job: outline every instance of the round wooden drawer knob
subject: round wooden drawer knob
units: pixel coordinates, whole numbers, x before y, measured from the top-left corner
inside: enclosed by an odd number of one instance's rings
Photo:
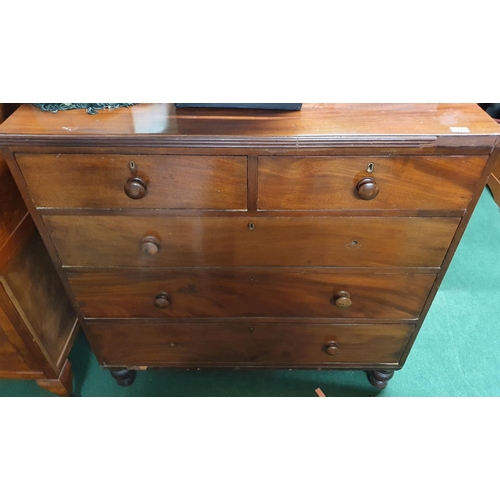
[[[337,354],[339,350],[338,343],[334,341],[329,341],[324,347],[325,352],[329,355],[333,355],[332,356]]]
[[[171,303],[171,299],[169,294],[165,292],[159,292],[155,297],[154,306],[160,309],[165,309],[169,307]]]
[[[335,304],[337,307],[344,308],[350,307],[352,303],[350,296],[350,293],[345,291],[339,291],[335,296]]]
[[[147,186],[146,182],[142,179],[138,177],[134,177],[129,179],[126,184],[124,188],[125,193],[129,198],[134,199],[140,199],[144,197],[147,193]]]
[[[368,177],[360,180],[356,187],[359,198],[365,200],[371,200],[377,197],[379,193],[379,189],[376,183],[375,179],[371,178],[372,177]]]
[[[140,244],[141,252],[145,255],[151,256],[157,254],[160,250],[161,247],[160,242],[156,237],[149,236],[142,239]]]

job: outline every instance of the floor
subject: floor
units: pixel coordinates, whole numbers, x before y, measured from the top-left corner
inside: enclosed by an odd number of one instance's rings
[[[109,374],[99,367],[83,334],[79,334],[70,356],[74,371],[74,396],[94,397],[103,396],[284,396],[317,397],[315,390],[319,387],[327,397],[343,396],[360,397],[500,396],[500,211],[487,188],[482,195],[439,291],[405,365],[393,378],[386,389],[378,391],[371,387],[363,372],[343,371],[311,371],[289,370],[249,371],[182,370],[138,372],[134,385],[128,388],[119,387]],[[54,396],[38,387],[34,381],[0,380],[0,396]]]

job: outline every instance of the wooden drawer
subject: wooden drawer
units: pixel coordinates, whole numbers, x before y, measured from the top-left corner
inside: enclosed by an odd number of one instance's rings
[[[435,279],[435,274],[377,274],[341,273],[323,269],[299,270],[261,269],[183,269],[93,273],[69,273],[69,279],[84,315],[90,318],[166,318],[239,317],[304,317],[351,318],[417,319]],[[351,302],[349,306],[346,294],[341,292],[347,292]],[[168,294],[166,301],[162,293]]]
[[[397,364],[414,328],[412,324],[348,325],[274,323],[143,323],[139,326],[126,321],[111,321],[99,323],[89,323],[89,340],[101,365],[114,366],[200,366],[204,365],[221,366],[294,366],[307,365],[324,366],[341,364],[372,365],[382,363]],[[331,343],[337,343],[330,351],[333,355],[327,354],[326,349]]]
[[[259,217],[252,219],[245,217],[198,217],[78,216],[50,215],[43,218],[64,266],[180,267],[205,266],[299,266],[316,267],[321,266],[440,267],[459,222],[460,218],[384,217]],[[160,243],[160,249],[154,256],[141,253],[141,241],[153,235]]]
[[[28,185],[36,207],[75,208],[132,208],[225,209],[247,209],[247,157],[219,156],[135,155],[108,155],[74,154],[45,155],[41,154],[17,154],[16,158]],[[147,194],[142,199],[131,199],[125,193],[124,188],[128,180],[137,176],[147,184]],[[138,169],[137,175],[131,174],[128,166],[132,160]]]
[[[489,157],[485,156],[472,157],[466,156],[449,157],[445,156],[384,157],[283,157],[261,156],[258,160],[258,208],[263,210],[294,209],[323,210],[327,209],[412,210],[465,210],[472,197],[474,188]],[[378,186],[379,192],[375,199],[368,200],[360,199],[356,187],[359,181],[372,176]],[[373,163],[374,169],[372,173],[367,172],[368,163]]]

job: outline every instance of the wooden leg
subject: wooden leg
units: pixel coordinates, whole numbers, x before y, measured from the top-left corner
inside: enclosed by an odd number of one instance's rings
[[[378,389],[382,389],[386,387],[389,381],[394,375],[394,370],[372,370],[367,372],[369,381],[371,385]]]
[[[110,370],[111,375],[115,378],[118,384],[123,387],[127,387],[133,384],[136,377],[136,370],[129,370],[125,368],[121,368],[123,369]]]
[[[58,379],[42,379],[36,381],[39,386],[44,389],[56,394],[60,396],[72,396],[72,377],[71,364],[69,360],[67,359],[64,364]]]

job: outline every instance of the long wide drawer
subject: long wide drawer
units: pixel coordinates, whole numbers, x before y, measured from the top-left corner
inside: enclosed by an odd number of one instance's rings
[[[415,326],[408,324],[356,325],[295,324],[289,323],[137,323],[122,321],[110,321],[99,323],[89,323],[89,340],[100,364],[110,366],[183,366],[187,365],[236,366],[240,365],[251,366],[337,365],[348,364],[356,365],[397,364]]]
[[[247,209],[247,157],[223,156],[137,155],[45,154],[17,154],[16,158],[37,207],[72,208],[152,208],[207,209]],[[136,190],[134,196],[144,196],[133,200],[126,195],[126,189]],[[129,163],[134,162],[137,172],[132,174]],[[128,181],[135,178],[141,179],[133,185]],[[138,185],[142,180],[145,188]]]
[[[342,273],[325,270],[297,270],[261,269],[165,269],[121,272],[87,273],[69,272],[68,276],[83,313],[88,318],[198,318],[207,317],[301,317],[417,319],[435,279],[435,274],[378,274]]]
[[[252,219],[245,217],[173,217],[116,216],[76,216],[50,215],[43,218],[64,266],[114,266],[135,267],[162,266],[167,267],[190,266],[301,266],[314,267],[321,266],[440,267],[459,222],[459,218],[385,217],[259,217]]]
[[[470,157],[464,156],[449,157],[443,156],[389,157],[287,157],[262,156],[258,160],[258,208],[263,210],[296,209],[323,210],[327,209],[412,210],[465,210],[472,197],[474,188],[482,172],[488,158],[487,156]],[[378,190],[375,198],[366,200],[361,198],[357,188],[359,182],[370,177]],[[364,194],[372,197],[374,192]]]

